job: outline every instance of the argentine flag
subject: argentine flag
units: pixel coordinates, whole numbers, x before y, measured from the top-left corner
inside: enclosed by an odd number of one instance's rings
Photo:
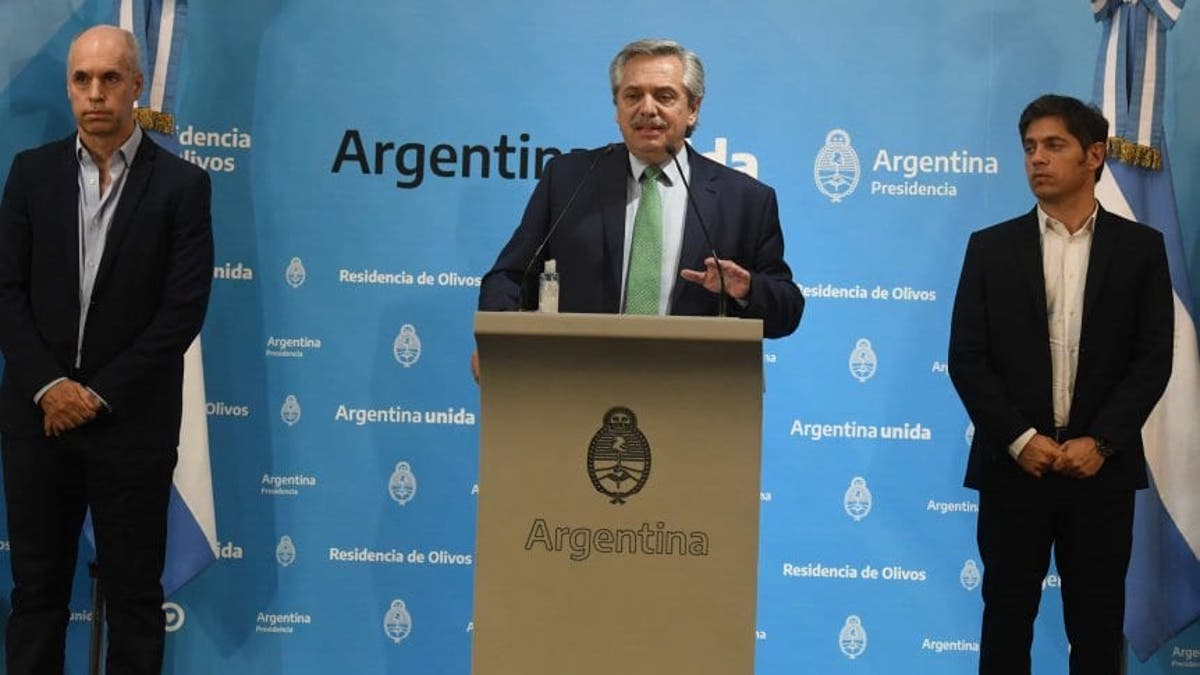
[[[1152,488],[1137,493],[1132,560],[1127,578],[1125,633],[1134,652],[1142,662],[1200,616],[1200,472],[1200,354],[1197,347],[1195,308],[1191,300],[1162,120],[1167,31],[1175,25],[1185,0],[1092,0],[1093,17],[1103,26],[1093,97],[1113,127],[1106,170],[1097,188],[1097,197],[1107,210],[1155,227],[1164,235],[1174,292],[1175,320],[1173,371],[1165,393],[1142,430]]]
[[[183,406],[178,455],[169,507],[166,563],[162,579],[164,593],[168,596],[216,559],[218,547],[208,445],[207,422],[201,344],[198,336],[185,354]],[[138,103],[139,122],[156,143],[177,154],[179,150],[173,120],[165,113],[174,109],[176,85],[185,33],[187,10],[186,0],[116,0],[114,10],[118,25],[136,35],[142,49],[141,64],[146,83]]]

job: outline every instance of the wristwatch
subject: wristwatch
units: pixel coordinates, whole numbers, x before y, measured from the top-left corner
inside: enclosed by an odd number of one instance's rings
[[[1115,454],[1116,450],[1108,440],[1102,437],[1096,437],[1096,445],[1098,453],[1105,458],[1111,457]]]

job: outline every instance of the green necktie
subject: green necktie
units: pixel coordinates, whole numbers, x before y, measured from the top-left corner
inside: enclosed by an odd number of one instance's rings
[[[638,208],[635,216],[626,289],[626,300],[625,313],[632,314],[658,315],[659,308],[662,256],[662,207],[657,178],[662,173],[659,167],[651,165],[646,168],[641,177],[642,189]]]

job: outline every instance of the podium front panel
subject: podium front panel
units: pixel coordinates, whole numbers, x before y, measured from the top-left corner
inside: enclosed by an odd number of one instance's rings
[[[562,322],[532,315],[529,330],[488,332],[484,321],[476,324],[482,371],[480,490],[478,509],[473,670],[476,675],[707,673],[733,675],[753,673],[760,468],[762,375],[760,327],[735,320],[689,319],[595,316],[564,330]],[[630,329],[628,318],[644,322]]]

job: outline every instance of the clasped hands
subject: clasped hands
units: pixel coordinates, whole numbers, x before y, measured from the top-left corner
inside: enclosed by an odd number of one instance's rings
[[[1049,472],[1054,472],[1070,477],[1084,479],[1092,477],[1099,471],[1105,460],[1098,450],[1096,440],[1091,437],[1083,437],[1072,439],[1060,444],[1048,436],[1036,434],[1025,446],[1016,461],[1024,471],[1039,479]]]
[[[103,406],[102,401],[90,389],[75,381],[66,378],[48,389],[38,402],[44,413],[44,431],[47,436],[58,436],[93,420],[99,413]]]

